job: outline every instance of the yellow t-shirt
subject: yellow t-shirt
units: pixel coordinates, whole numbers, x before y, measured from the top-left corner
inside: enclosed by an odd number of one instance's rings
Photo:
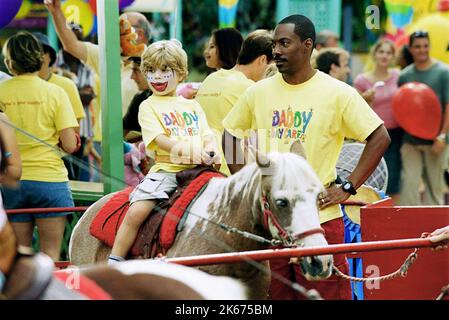
[[[153,95],[140,104],[138,119],[142,129],[142,137],[147,149],[155,153],[156,162],[149,172],[156,172],[162,170],[169,172],[177,172],[197,166],[193,164],[177,164],[168,162],[170,153],[158,147],[154,140],[158,135],[166,135],[177,141],[183,141],[187,144],[194,144],[200,149],[203,145],[203,141],[205,136],[213,134],[208,125],[204,112],[198,102],[178,96],[174,97]],[[164,162],[157,159],[165,158]]]
[[[59,86],[65,91],[68,96],[70,101],[77,120],[83,119],[86,116],[84,110],[78,90],[74,82],[68,78],[60,76],[56,74],[51,74],[51,75],[48,81],[49,82]]]
[[[357,91],[345,83],[331,77],[324,73],[317,71],[313,77],[304,83],[297,85],[291,85],[285,82],[281,73],[261,81],[250,87],[223,121],[224,128],[241,139],[248,134],[248,130],[257,130],[259,150],[266,152],[274,151],[283,152],[288,152],[291,144],[298,139],[302,142],[306,151],[307,159],[324,185],[328,185],[336,180],[336,171],[335,167],[345,138],[363,141],[383,122],[362,98]],[[320,211],[320,219],[322,223],[342,216],[339,206],[335,205]]]
[[[220,69],[207,77],[200,86],[195,99],[199,102],[206,115],[208,123],[215,135],[221,154],[221,163],[220,172],[230,176],[230,172],[226,164],[223,152],[221,146],[222,137],[224,130],[222,121],[233,107],[237,100],[245,91],[248,87],[255,83],[253,80],[249,79],[240,71]]]
[[[72,127],[79,127],[67,95],[62,88],[41,79],[37,76],[22,75],[14,77],[0,84],[0,101],[5,107],[5,113],[14,125],[54,147],[59,143],[59,131]],[[26,180],[50,182],[61,182],[68,181],[67,171],[61,158],[61,154],[50,148],[46,145],[16,130],[16,137],[22,162],[22,175],[21,180]]]

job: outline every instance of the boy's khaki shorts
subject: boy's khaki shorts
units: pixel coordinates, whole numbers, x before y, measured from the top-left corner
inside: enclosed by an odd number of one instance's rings
[[[169,196],[176,190],[177,186],[176,173],[171,173],[163,171],[153,173],[149,173],[140,183],[134,190],[130,195],[130,204],[133,204],[134,202],[146,200],[169,199]]]

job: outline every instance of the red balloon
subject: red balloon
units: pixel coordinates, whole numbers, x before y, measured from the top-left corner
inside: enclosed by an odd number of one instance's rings
[[[433,140],[440,132],[442,117],[442,110],[439,99],[435,93],[430,87],[423,83],[415,82],[410,82],[401,86],[395,94],[392,101],[393,113],[396,120],[403,129],[410,134],[416,137],[428,140]]]

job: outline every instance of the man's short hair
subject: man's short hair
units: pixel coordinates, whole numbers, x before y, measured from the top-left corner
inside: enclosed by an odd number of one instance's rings
[[[237,63],[240,64],[245,65],[249,64],[259,57],[263,55],[267,56],[267,61],[270,62],[273,60],[272,45],[273,40],[272,35],[269,31],[260,29],[261,30],[256,30],[250,33],[243,42],[241,50],[238,57]]]
[[[349,57],[349,53],[345,50],[344,49],[335,47],[336,48],[326,48],[320,51],[316,57],[315,63],[317,69],[327,74],[329,74],[333,63],[337,66],[340,66],[340,56],[343,55],[348,55]]]
[[[324,30],[320,32],[319,32],[316,37],[316,41],[315,46],[321,45],[319,46],[323,47],[327,47],[327,43],[328,39],[333,38],[339,40],[339,36],[335,33],[329,30]]]
[[[294,31],[297,36],[303,41],[309,38],[313,41],[314,45],[316,40],[316,36],[315,27],[312,21],[308,18],[302,15],[297,14],[295,15],[291,15],[281,20],[278,24],[287,24],[291,23],[295,25]]]
[[[146,39],[147,39],[148,43],[150,42],[151,38],[151,28],[150,24],[147,19],[142,19],[144,18],[137,20],[137,25],[133,26],[134,28],[138,28],[142,30]]]
[[[415,39],[420,38],[425,38],[429,40],[430,40],[428,32],[423,30],[419,30],[412,33],[409,38],[409,47],[411,47],[412,46]]]

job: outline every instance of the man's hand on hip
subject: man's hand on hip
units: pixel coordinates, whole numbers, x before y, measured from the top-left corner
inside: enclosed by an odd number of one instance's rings
[[[332,205],[339,204],[346,200],[350,197],[350,194],[344,191],[343,191],[341,187],[334,184],[329,187],[322,193],[318,195],[318,201],[319,209],[321,210],[327,207]]]

